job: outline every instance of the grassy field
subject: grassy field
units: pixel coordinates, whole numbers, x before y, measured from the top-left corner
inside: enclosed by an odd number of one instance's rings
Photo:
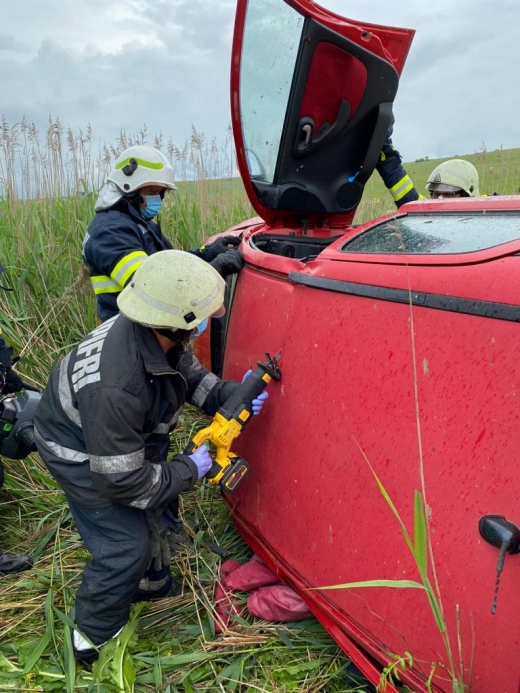
[[[106,650],[102,670],[91,672],[75,665],[69,644],[70,626],[69,613],[82,568],[87,557],[60,491],[35,454],[23,462],[5,461],[7,484],[0,494],[1,550],[31,553],[35,559],[34,569],[20,576],[5,576],[0,579],[0,691],[162,691],[166,693],[200,691],[294,691],[340,693],[370,688],[348,684],[349,661],[314,620],[292,625],[267,624],[248,618],[221,636],[214,633],[212,599],[220,559],[203,545],[210,540],[227,548],[233,558],[246,559],[251,553],[236,532],[218,495],[204,483],[182,498],[181,512],[192,530],[194,545],[176,558],[173,572],[191,589],[185,596],[144,606],[129,625],[117,651]],[[80,251],[82,237],[93,214],[95,195],[84,195],[85,170],[66,161],[48,160],[42,171],[56,170],[40,190],[40,199],[22,200],[4,183],[16,177],[5,158],[0,168],[4,189],[0,202],[0,259],[7,267],[0,283],[14,290],[0,295],[0,324],[21,359],[19,369],[27,381],[43,387],[52,364],[95,325],[95,310],[89,284],[81,272]],[[176,199],[170,199],[162,216],[162,226],[177,248],[191,248],[209,235],[224,230],[253,214],[239,179],[208,180],[202,164],[197,181],[180,183]],[[484,150],[466,157],[478,167],[482,193],[515,193],[520,185],[520,149],[490,152]],[[393,209],[392,199],[375,173],[369,183],[356,220],[363,221]],[[183,417],[172,441],[172,450],[182,449],[199,421],[192,410]],[[405,165],[421,192],[429,173],[439,161],[423,161]],[[63,197],[57,194],[58,180],[68,180],[69,194]]]

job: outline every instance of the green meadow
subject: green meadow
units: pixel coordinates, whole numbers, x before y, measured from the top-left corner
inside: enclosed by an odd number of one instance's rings
[[[33,554],[35,568],[23,574],[0,577],[0,691],[185,692],[202,691],[343,693],[374,690],[354,680],[349,660],[315,620],[283,625],[260,622],[246,615],[237,624],[219,636],[214,629],[213,595],[221,559],[207,548],[207,543],[217,543],[229,551],[230,557],[245,561],[251,553],[235,530],[218,493],[204,482],[182,498],[181,513],[193,536],[193,545],[175,557],[173,568],[176,578],[188,588],[183,596],[139,607],[117,642],[107,646],[93,671],[76,664],[70,648],[70,608],[87,555],[68,511],[63,495],[35,454],[22,461],[4,460],[7,481],[0,495],[0,550]],[[96,193],[118,148],[133,142],[125,138],[96,152],[89,131],[78,137],[60,127],[41,139],[28,125],[9,128],[5,123],[0,144],[0,259],[6,268],[0,283],[13,291],[0,291],[0,326],[20,357],[19,371],[28,382],[43,388],[51,366],[96,325],[94,302],[89,282],[81,268],[81,242],[93,214]],[[183,149],[149,138],[148,143],[161,146],[186,171],[191,170],[193,180],[178,183],[178,193],[170,195],[162,215],[162,228],[176,248],[189,248],[253,215],[240,179],[226,174],[234,171],[228,141],[221,148],[197,133]],[[473,162],[479,171],[481,193],[515,194],[520,189],[520,148],[488,152],[484,147],[471,155],[457,154]],[[375,173],[367,186],[355,223],[392,211],[393,201]],[[172,452],[183,449],[193,432],[205,422],[187,410],[172,438]],[[424,160],[404,165],[422,193],[429,173],[441,160]]]

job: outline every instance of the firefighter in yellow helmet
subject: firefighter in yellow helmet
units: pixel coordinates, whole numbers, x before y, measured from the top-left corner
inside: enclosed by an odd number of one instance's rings
[[[430,193],[431,199],[459,197],[476,197],[480,195],[479,188],[479,178],[478,173],[474,165],[467,161],[462,159],[452,159],[442,163],[432,171],[427,181],[426,188]]]
[[[442,163],[433,170],[428,179],[426,187],[430,194],[431,199],[468,196],[473,197],[479,196],[479,181],[477,169],[470,162],[460,159],[453,159]],[[402,164],[402,158],[399,152],[393,145],[392,141],[393,121],[381,152],[376,168],[383,181],[393,198],[397,209],[409,202],[426,199],[418,191]]]
[[[76,600],[73,645],[77,659],[90,662],[98,657],[98,648],[120,631],[127,621],[132,602],[162,598],[180,593],[170,574],[169,538],[170,506],[180,493],[187,491],[211,469],[212,460],[205,445],[192,454],[178,453],[169,461],[166,455],[170,435],[186,401],[211,416],[235,392],[238,382],[222,380],[201,366],[187,345],[207,319],[223,312],[225,281],[213,267],[192,254],[170,249],[146,257],[118,298],[119,314],[101,324],[76,347],[53,369],[35,416],[35,438],[41,458],[63,490],[82,539],[92,556],[84,569]],[[265,400],[255,399],[258,412]]]

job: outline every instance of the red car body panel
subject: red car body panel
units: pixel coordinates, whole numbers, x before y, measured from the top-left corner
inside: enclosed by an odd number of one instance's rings
[[[519,440],[520,361],[518,348],[520,313],[520,196],[414,202],[381,219],[353,228],[353,211],[316,213],[267,206],[260,200],[262,187],[252,182],[244,150],[239,85],[246,2],[239,0],[232,66],[232,115],[240,168],[251,202],[261,216],[230,230],[241,237],[245,264],[230,294],[223,340],[224,356],[216,371],[236,380],[264,354],[282,350],[282,381],[270,383],[267,405],[236,442],[236,451],[249,460],[250,472],[227,501],[235,523],[245,539],[276,573],[296,588],[339,645],[375,686],[393,654],[413,653],[414,668],[400,671],[401,678],[413,691],[454,691],[449,675],[450,657],[424,590],[363,587],[352,589],[317,589],[332,585],[373,580],[421,580],[399,524],[375,479],[376,474],[414,541],[414,495],[418,490],[424,497],[434,571],[429,564],[428,577],[438,587],[454,665],[454,674],[474,693],[517,693],[520,689],[518,590],[520,583],[520,557],[507,555],[502,573],[496,615],[491,613],[499,551],[479,535],[479,519],[494,513],[520,523],[517,474]],[[374,53],[387,59],[400,74],[414,32],[365,25],[338,17],[304,0],[288,0],[286,4],[356,42],[366,34]],[[311,67],[302,108],[315,119],[335,117],[319,110],[323,88]],[[336,50],[326,46],[317,60],[334,63]],[[393,251],[386,246],[394,235],[397,239]],[[364,84],[358,64],[353,73]]]

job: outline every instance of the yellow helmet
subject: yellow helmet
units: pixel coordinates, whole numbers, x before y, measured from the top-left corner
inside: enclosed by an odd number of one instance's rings
[[[174,330],[192,330],[220,309],[224,301],[225,281],[217,271],[208,263],[192,254],[177,250],[164,250],[147,257],[134,274],[131,280],[116,299],[121,312],[130,319],[146,326],[158,329],[167,328]]]
[[[425,188],[431,192],[446,193],[456,193],[462,191],[468,196],[475,197],[479,196],[479,179],[477,170],[470,162],[460,159],[453,159],[442,163],[431,172]]]

